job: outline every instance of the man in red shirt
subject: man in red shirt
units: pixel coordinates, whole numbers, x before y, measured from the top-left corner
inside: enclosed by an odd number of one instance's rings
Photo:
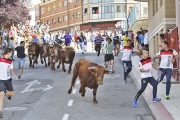
[[[79,39],[76,38],[81,34],[77,34],[79,33],[76,31],[75,38],[75,44],[74,48],[76,48],[76,45],[78,50],[79,48]]]

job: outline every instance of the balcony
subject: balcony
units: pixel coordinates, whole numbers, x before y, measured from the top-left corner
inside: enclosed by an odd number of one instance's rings
[[[135,0],[133,1],[144,2],[148,2],[148,0]]]

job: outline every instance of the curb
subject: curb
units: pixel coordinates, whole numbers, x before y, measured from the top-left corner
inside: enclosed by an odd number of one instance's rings
[[[139,97],[143,98],[143,99],[147,106],[150,111],[150,112],[152,116],[155,120],[162,120],[159,115],[155,109],[152,105],[151,101],[149,101],[147,97],[143,92],[142,95]],[[133,74],[132,74],[130,71],[129,76],[131,80],[131,82],[132,80],[135,85],[138,91],[140,88],[141,88],[139,84]],[[119,59],[121,64],[122,64],[122,62],[121,58]],[[132,69],[136,69],[133,67],[132,65]]]

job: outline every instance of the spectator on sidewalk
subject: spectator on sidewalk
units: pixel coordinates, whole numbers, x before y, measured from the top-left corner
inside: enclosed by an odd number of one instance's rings
[[[34,37],[33,42],[38,42],[39,43],[40,42],[36,35],[35,34],[35,39]]]
[[[144,38],[144,44],[146,49],[149,49],[149,40],[148,36],[149,38],[148,30],[144,30],[144,35],[145,33]]]
[[[0,41],[0,58],[2,58],[3,54],[2,56],[3,52],[2,49],[3,51],[2,44]]]
[[[113,49],[116,55],[117,54],[113,46],[114,46],[112,43],[112,42],[111,38],[107,38],[107,42],[105,43],[103,47],[102,52],[105,57],[105,61],[106,63],[105,68],[107,68],[109,64],[109,60],[111,63],[111,73],[112,73],[116,72],[113,70],[114,66],[114,62]]]
[[[166,93],[165,98],[168,99],[169,99],[169,96],[171,84],[171,78],[174,61],[179,59],[179,54],[173,49],[169,49],[168,44],[168,42],[166,41],[162,41],[161,46],[162,50],[161,50],[156,54],[155,58],[159,58],[157,59],[161,58],[161,62],[160,65],[159,70],[163,72],[163,74],[161,76],[160,81],[157,82],[161,82],[166,74]],[[175,56],[175,58],[172,57]]]
[[[101,36],[100,32],[97,37],[96,37],[94,41],[95,41],[95,49],[97,53],[97,57],[99,57],[101,48],[101,45],[104,40]]]
[[[7,48],[8,45],[7,41],[7,37],[4,37],[3,44],[3,49]]]
[[[144,91],[146,88],[149,82],[153,87],[153,97],[152,102],[157,102],[161,100],[161,98],[157,98],[157,87],[158,83],[157,82],[154,78],[152,74],[152,67],[158,71],[162,74],[164,73],[160,71],[153,63],[151,58],[147,56],[149,55],[149,53],[148,49],[145,49],[141,52],[143,52],[143,57],[139,62],[139,67],[141,74],[141,88],[137,93],[133,101],[133,106],[136,107],[137,107],[137,101],[139,97]]]

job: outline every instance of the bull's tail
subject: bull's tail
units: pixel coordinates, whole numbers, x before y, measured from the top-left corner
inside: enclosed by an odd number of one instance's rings
[[[74,84],[78,76],[79,67],[79,63],[77,62],[74,67],[73,71],[73,75],[70,89],[68,90],[68,94],[71,94],[72,90],[72,87],[74,87]]]

